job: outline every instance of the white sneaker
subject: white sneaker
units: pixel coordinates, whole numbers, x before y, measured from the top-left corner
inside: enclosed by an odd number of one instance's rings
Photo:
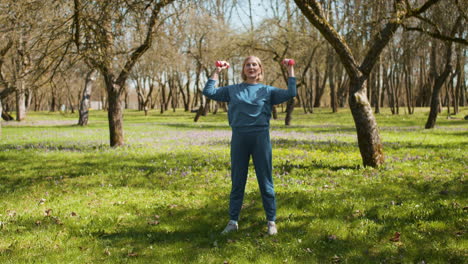
[[[231,220],[230,220],[225,228],[221,233],[222,234],[226,234],[233,231],[237,231],[238,229],[238,225],[237,221]]]
[[[268,225],[267,223],[268,229],[268,235],[275,235],[277,234],[277,230],[276,225],[274,221],[268,221]]]

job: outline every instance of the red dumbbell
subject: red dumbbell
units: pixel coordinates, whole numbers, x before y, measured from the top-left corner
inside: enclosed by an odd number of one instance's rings
[[[230,66],[228,62],[224,61],[216,61],[215,63],[216,67],[224,67],[229,68]]]
[[[284,59],[282,62],[282,64],[287,65],[295,65],[295,63],[294,59]]]

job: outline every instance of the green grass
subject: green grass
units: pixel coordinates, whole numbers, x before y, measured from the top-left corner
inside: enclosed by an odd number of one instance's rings
[[[272,123],[275,189],[277,193],[279,234],[274,237],[265,236],[266,224],[253,168],[249,172],[249,176],[239,232],[225,236],[219,235],[228,220],[227,211],[230,187],[229,168],[229,135],[226,113],[211,114],[194,123],[192,114],[180,112],[153,113],[146,117],[141,112],[129,111],[125,113],[125,132],[126,146],[115,149],[108,147],[108,128],[105,111],[92,111],[88,127],[71,125],[77,120],[77,115],[53,113],[28,113],[28,120],[22,124],[11,122],[3,126],[0,147],[0,263],[335,263],[463,263],[467,263],[468,255],[467,230],[468,121],[461,120],[468,112],[465,107],[455,119],[447,119],[441,114],[434,130],[423,129],[429,109],[418,109],[414,115],[392,116],[387,109],[377,116],[387,162],[380,169],[362,168],[353,121],[348,109],[333,115],[328,109],[317,109],[317,113],[306,115],[296,108],[292,127],[283,126],[283,115]],[[390,241],[396,231],[401,234],[400,241]]]

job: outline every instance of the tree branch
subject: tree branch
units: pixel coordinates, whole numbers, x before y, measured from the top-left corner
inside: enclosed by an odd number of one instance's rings
[[[404,2],[401,0],[396,0],[395,7],[395,18],[391,20],[386,24],[382,30],[375,35],[371,43],[371,47],[365,57],[360,67],[361,72],[365,75],[369,75],[372,69],[380,55],[383,49],[385,48],[404,19],[413,16],[418,16],[440,0],[429,0],[420,7],[415,9],[408,9],[410,4],[406,1]]]
[[[409,17],[418,15],[423,13],[433,5],[440,1],[441,0],[428,0],[428,1],[424,3],[421,7],[414,9],[408,10],[405,16],[405,17]]]
[[[5,79],[1,70],[3,65],[4,59],[4,57],[8,51],[9,51],[13,44],[13,43],[12,39],[9,39],[7,45],[3,48],[0,51],[0,87],[4,87],[4,88],[0,93],[0,99],[3,99],[15,90],[15,87],[10,85]]]
[[[123,92],[124,88],[123,84],[128,77],[129,73],[139,58],[151,47],[153,39],[153,28],[155,27],[157,19],[161,9],[165,6],[173,2],[175,0],[160,0],[155,6],[152,11],[151,17],[150,17],[145,39],[143,43],[131,54],[129,59],[126,63],[124,67],[118,77],[116,81],[117,84],[120,84],[120,92]]]
[[[445,35],[444,35],[439,32],[435,32],[427,31],[423,29],[415,27],[413,27],[403,26],[404,29],[410,31],[416,31],[430,36],[434,38],[442,40],[447,41],[458,43],[465,45],[468,45],[468,40],[462,38],[458,38]]]
[[[314,25],[329,43],[330,43],[337,53],[342,63],[348,74],[352,78],[359,78],[361,75],[358,68],[357,63],[347,43],[332,26],[325,20],[323,15],[323,11],[320,5],[317,1],[313,1],[295,0],[295,2],[302,12],[308,19],[310,23]]]

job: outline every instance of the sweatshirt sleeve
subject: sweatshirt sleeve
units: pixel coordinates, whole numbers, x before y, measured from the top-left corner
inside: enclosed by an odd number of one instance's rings
[[[217,88],[215,88],[216,81],[212,79],[209,79],[205,85],[204,89],[203,90],[203,94],[210,99],[222,102],[229,102],[230,98],[229,97],[229,93],[228,86]]]
[[[297,95],[296,84],[296,78],[294,77],[289,77],[288,80],[288,89],[286,90],[273,87],[272,91],[271,92],[271,99],[272,105],[280,104],[281,103],[285,102],[294,97]]]

